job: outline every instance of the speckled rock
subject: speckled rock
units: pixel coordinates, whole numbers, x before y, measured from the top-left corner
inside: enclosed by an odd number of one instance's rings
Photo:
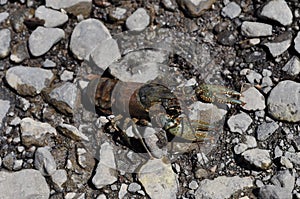
[[[11,33],[9,29],[1,29],[0,32],[0,58],[3,58],[9,55],[11,47],[10,48],[11,37]]]
[[[65,37],[65,34],[63,30],[58,28],[45,28],[40,26],[32,32],[29,38],[28,44],[29,48],[30,51],[33,56],[40,56],[46,53],[58,42]]]
[[[177,0],[178,5],[184,10],[186,15],[193,17],[198,17],[203,14],[206,10],[210,9],[212,5],[215,1],[216,0]]]
[[[275,119],[282,120],[290,122],[299,122],[300,120],[300,99],[299,95],[300,91],[300,83],[294,82],[295,81],[285,80],[287,81],[282,81],[280,82],[272,89],[270,94],[267,100],[268,110],[269,112]]]
[[[246,103],[242,108],[246,110],[261,110],[265,109],[266,105],[265,104],[265,99],[263,95],[254,87],[251,87],[245,91],[242,92],[243,97],[240,97],[240,100]]]
[[[241,30],[243,35],[249,37],[256,37],[267,36],[272,35],[272,26],[268,24],[256,22],[245,21],[242,23]]]
[[[172,169],[171,164],[166,162],[163,157],[163,159],[158,159],[148,160],[146,164],[142,165],[138,172],[138,178],[140,182],[141,182],[147,193],[151,198],[159,198],[172,199],[176,197],[176,194],[178,190],[178,181],[176,176]]]
[[[10,86],[14,89],[21,95],[28,95],[33,96],[38,94],[42,91],[41,90],[48,86],[49,86],[50,82],[54,76],[52,72],[51,71],[39,68],[20,66],[16,66],[8,69],[6,73],[6,80]]]
[[[150,21],[150,17],[147,12],[144,8],[139,8],[127,18],[126,23],[126,27],[130,30],[137,31],[141,31],[143,30],[149,25]]]
[[[54,10],[47,8],[44,6],[40,6],[36,9],[35,13],[35,17],[45,20],[45,22],[44,26],[47,27],[51,28],[56,27],[62,25],[68,21],[68,15],[65,14],[59,11]]]
[[[249,126],[252,122],[252,121],[251,117],[247,114],[243,112],[236,115],[231,116],[228,120],[227,123],[229,127],[231,132],[237,132],[241,134],[245,133]]]
[[[3,199],[31,199],[35,198],[42,199],[48,199],[50,196],[50,190],[47,183],[46,182],[45,178],[41,175],[39,171],[31,169],[25,169],[20,171],[11,173],[3,171],[0,172],[0,190],[1,190],[0,194],[0,198]]]
[[[35,168],[40,171],[43,176],[49,176],[53,174],[56,170],[56,163],[53,156],[52,155],[47,147],[41,147],[37,149],[35,153],[34,162]]]
[[[70,48],[72,52],[79,60],[88,59],[91,52],[102,42],[107,39],[111,38],[110,32],[109,31],[102,22],[96,19],[87,19],[77,24],[72,33],[70,43]]]
[[[0,130],[2,126],[2,122],[6,115],[10,107],[10,101],[6,100],[4,100],[0,99]]]

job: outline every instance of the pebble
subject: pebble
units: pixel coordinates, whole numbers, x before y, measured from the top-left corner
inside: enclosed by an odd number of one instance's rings
[[[39,27],[34,30],[31,34],[29,38],[28,44],[29,48],[30,51],[33,56],[40,56],[46,53],[58,42],[65,37],[65,34],[63,30],[58,28],[47,28],[39,26]]]
[[[295,82],[290,80],[285,80],[287,81],[282,81],[277,84],[271,91],[269,96],[267,100],[268,110],[271,115],[276,119],[291,122],[299,122],[300,120],[300,100],[299,96],[300,90],[300,83]]]
[[[252,122],[252,121],[251,117],[247,114],[243,112],[240,113],[232,116],[228,119],[227,123],[229,127],[231,132],[236,132],[241,134],[245,133],[248,128]]]
[[[63,25],[65,23],[68,21],[68,15],[56,10],[51,9],[47,8],[44,6],[40,6],[36,9],[35,13],[35,17],[45,20],[45,22],[44,26],[50,28],[51,28]]]
[[[66,82],[56,87],[48,93],[45,96],[46,100],[52,104],[60,111],[64,114],[68,115],[72,115],[74,112],[76,107],[76,103],[78,99],[78,89],[76,85],[70,82]]]
[[[8,0],[0,0],[0,5],[5,5],[6,4]]]
[[[117,181],[117,177],[116,166],[115,158],[113,148],[109,143],[105,143],[101,145],[100,151],[99,162],[97,166],[95,174],[92,178],[92,182],[98,190],[99,189],[100,189],[107,185],[113,184],[113,183]]]
[[[0,15],[0,23],[4,22],[9,16],[9,13],[7,12],[1,12]]]
[[[48,59],[46,59],[42,64],[44,68],[55,68],[56,67],[56,63]]]
[[[291,193],[293,191],[295,182],[296,181],[295,176],[293,176],[289,170],[281,170],[275,175],[271,178],[272,185],[273,184],[277,186],[281,186],[281,187],[286,189]]]
[[[128,185],[123,183],[122,183],[119,191],[118,196],[119,199],[123,199],[127,193],[127,189]]]
[[[26,59],[30,57],[27,46],[27,43],[25,42],[20,42],[14,45],[13,46],[11,51],[10,60],[14,62],[15,63],[20,63],[24,61]]]
[[[69,70],[64,70],[60,77],[61,80],[64,81],[69,81],[73,79],[74,72],[68,71]]]
[[[231,2],[227,4],[222,10],[221,14],[225,17],[230,17],[228,18],[233,19],[239,16],[241,12],[242,11],[240,6],[236,3],[235,2]]]
[[[150,17],[147,12],[144,8],[139,8],[129,16],[126,21],[126,26],[129,30],[136,31],[141,31],[143,30],[149,25],[150,21]]]
[[[3,158],[2,163],[5,168],[11,171],[13,170],[14,164],[16,157],[16,155],[12,152],[8,154]]]
[[[287,26],[292,24],[293,20],[293,15],[291,10],[287,4],[285,0],[271,0],[263,7],[260,13],[260,15],[261,17],[273,20],[279,23],[284,26]]]
[[[248,148],[253,148],[257,147],[257,143],[255,137],[247,135],[245,135],[243,139],[243,143],[245,143],[246,144]]]
[[[215,1],[216,0],[177,0],[178,5],[182,8],[186,15],[193,17],[198,17],[203,14],[206,10],[210,9]]]
[[[77,17],[77,18],[80,22],[82,19],[89,18],[90,15],[92,10],[92,2],[88,1],[90,2],[84,1],[82,1],[78,3],[69,7],[64,9],[67,13],[69,13]]]
[[[268,150],[259,149],[257,148],[253,148],[255,149],[251,149],[247,150],[241,154],[244,159],[247,163],[256,167],[260,169],[265,170],[269,168],[272,162],[270,155]]]
[[[59,189],[62,189],[62,186],[67,180],[68,179],[66,170],[62,169],[58,169],[60,170],[55,170],[55,171],[51,176],[51,178],[53,182],[56,186],[58,186]]]
[[[0,198],[3,199],[19,198],[26,199],[31,199],[37,197],[40,199],[48,199],[50,196],[50,190],[46,181],[39,171],[32,169],[25,169],[20,171],[11,173],[3,171],[0,172],[0,190],[1,190],[0,194]]]
[[[54,158],[50,152],[48,147],[41,147],[36,150],[34,158],[34,165],[36,169],[40,171],[43,176],[51,176],[56,170],[56,163],[54,159]]]
[[[103,41],[92,51],[90,56],[90,60],[92,63],[92,65],[94,65],[104,71],[109,66],[115,61],[121,58],[121,56],[119,48],[116,40],[110,38],[108,39]]]
[[[279,125],[274,121],[270,121],[272,122],[264,122],[258,126],[257,130],[256,131],[257,135],[257,139],[260,141],[263,141],[269,138],[279,127]]]
[[[288,160],[292,163],[297,166],[300,166],[300,152],[295,152],[297,153],[291,152],[287,152],[289,151],[285,152],[284,157],[288,158]]]
[[[253,84],[255,83],[259,83],[262,78],[262,75],[253,70],[247,69],[243,69],[241,72],[241,74],[246,74],[246,77],[249,82],[249,83]]]
[[[109,31],[102,22],[96,19],[86,19],[77,24],[72,33],[70,43],[70,49],[77,59],[81,60],[86,59],[88,60],[91,53],[99,44],[107,39],[111,38],[110,32]]]
[[[276,57],[282,54],[290,47],[292,40],[292,34],[289,32],[285,33],[284,33],[275,38],[273,41],[264,43],[264,44],[269,50],[269,51],[273,57]]]
[[[248,149],[248,146],[247,145],[243,143],[240,143],[234,146],[234,153],[238,155],[242,153]]]
[[[43,89],[49,85],[51,81],[54,76],[52,72],[48,70],[43,69],[34,67],[16,66],[9,68],[6,73],[6,80],[11,87],[16,90],[18,94],[23,95],[27,95],[34,96],[40,93],[42,89]]]
[[[10,107],[10,101],[6,100],[4,100],[0,99],[0,130],[1,128],[3,123],[2,122],[8,112],[8,111]]]
[[[178,182],[177,177],[173,171],[170,163],[167,163],[168,160],[164,160],[164,158],[162,159],[152,159],[148,160],[145,164],[141,166],[138,172],[138,179],[142,184],[146,192],[150,197],[151,198],[160,198],[171,199],[176,198],[176,194],[178,191]]]
[[[141,185],[135,182],[131,182],[133,183],[130,183],[128,187],[128,191],[132,193],[135,193],[141,190]]]
[[[115,22],[116,21],[124,21],[126,18],[127,9],[125,8],[115,7],[117,8],[115,8],[109,12],[109,18],[110,20]]]
[[[197,181],[193,180],[189,183],[189,188],[193,190],[196,190],[198,187],[198,185]]]
[[[253,183],[253,179],[250,177],[240,177],[236,176],[232,177],[221,176],[212,180],[206,179],[202,180],[199,184],[199,188],[196,190],[195,194],[195,198],[208,198],[219,199],[230,198],[232,194],[236,192],[245,188],[250,188],[254,186]]]
[[[10,45],[11,39],[11,31],[8,29],[1,29],[0,32],[0,58],[3,58],[9,55],[11,49]]]
[[[48,143],[47,142],[48,136],[53,136],[57,135],[55,128],[53,128],[50,124],[37,121],[36,121],[31,118],[27,117],[28,118],[23,118],[20,123],[21,135],[22,140],[22,144],[26,146],[26,147],[30,147],[31,145],[44,146]]]
[[[300,32],[298,32],[297,35],[294,40],[294,47],[296,51],[300,54]]]
[[[241,30],[243,35],[247,37],[257,37],[268,36],[272,35],[272,26],[268,24],[256,22],[244,21],[241,26]]]
[[[261,110],[265,109],[266,105],[265,104],[265,99],[263,95],[254,87],[251,87],[245,91],[242,92],[242,97],[241,95],[240,100],[246,103],[242,108],[249,111],[250,110]]]
[[[280,164],[288,169],[292,169],[293,168],[293,164],[291,163],[287,157],[283,156],[281,156],[280,159]]]
[[[57,10],[64,8],[67,8],[75,5],[81,2],[85,2],[92,3],[92,0],[70,0],[66,1],[56,0],[46,0],[46,7],[50,7]]]
[[[171,11],[175,11],[177,7],[177,5],[175,1],[176,0],[163,0],[161,1],[163,5],[166,9],[167,9]]]
[[[297,56],[293,56],[285,65],[282,69],[284,71],[286,71],[286,73],[292,76],[295,76],[299,74],[300,72],[300,61],[298,57]]]
[[[269,198],[280,199],[292,199],[292,194],[286,189],[279,186],[270,185],[266,185],[264,186],[259,188],[258,195],[258,199],[265,199]]]
[[[107,199],[107,198],[104,194],[100,194],[96,199]]]
[[[65,135],[76,141],[80,141],[84,140],[85,141],[89,141],[88,137],[81,132],[74,126],[67,124],[61,124],[58,126],[58,130]]]

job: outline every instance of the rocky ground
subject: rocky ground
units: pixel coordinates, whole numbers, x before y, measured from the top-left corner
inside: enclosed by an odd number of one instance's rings
[[[66,1],[52,0],[40,1],[26,0],[14,1],[0,0],[0,180],[0,199],[19,198],[64,198],[69,199],[82,198],[209,198],[213,199],[234,198],[276,198],[281,199],[300,198],[300,179],[299,175],[300,155],[300,61],[298,57],[300,52],[300,36],[299,32],[300,4],[297,0],[274,0],[268,1],[250,0],[224,1],[204,0],[147,0],[143,1],[89,0],[74,0]],[[219,127],[206,132],[202,141],[196,143],[175,140],[165,141],[165,132],[154,126],[138,128],[154,158],[150,159],[140,146],[127,144],[122,133],[116,131],[111,123],[120,113],[119,105],[127,101],[117,96],[125,89],[114,88],[113,97],[119,103],[112,107],[112,115],[99,114],[92,101],[95,92],[91,79],[97,75],[107,74],[108,69],[112,75],[125,82],[138,82],[143,85],[154,80],[171,89],[183,102],[184,114],[192,120],[204,120]],[[197,85],[201,82],[224,85],[242,93],[241,100],[247,104],[222,105],[190,100],[196,97],[178,92]],[[133,132],[132,122],[124,128],[120,127],[132,141],[137,135]],[[126,113],[120,111],[124,118]]]

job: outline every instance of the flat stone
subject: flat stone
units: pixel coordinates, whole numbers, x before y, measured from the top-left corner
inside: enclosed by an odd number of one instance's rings
[[[105,143],[101,145],[100,151],[99,162],[96,169],[96,172],[92,179],[92,183],[94,184],[97,189],[100,189],[107,185],[108,185],[112,184],[117,181],[117,177],[116,166],[115,158],[113,148],[109,143]]]
[[[261,110],[265,109],[266,105],[265,104],[265,99],[263,95],[254,87],[250,87],[250,88],[243,92],[242,93],[242,97],[241,95],[240,100],[246,103],[242,108],[246,110]]]
[[[248,128],[252,122],[252,121],[251,117],[247,114],[243,112],[240,113],[232,116],[228,119],[227,123],[229,127],[231,132],[237,132],[241,134],[245,133]]]
[[[176,0],[179,6],[184,10],[185,14],[191,17],[198,17],[203,14],[206,10],[210,9],[215,1],[216,0]]]
[[[242,153],[248,149],[248,146],[247,145],[243,143],[240,143],[234,146],[234,153],[238,155]]]
[[[268,48],[270,52],[273,57],[276,57],[282,54],[290,47],[292,40],[293,37],[291,33],[289,32],[285,32],[287,33],[284,33],[275,38],[273,41],[264,43],[264,45]]]
[[[28,118],[23,118],[20,123],[21,134],[22,144],[23,144],[27,147],[32,146],[30,145],[44,146],[47,142],[47,138],[51,136],[57,135],[55,128],[53,128],[50,124],[46,123],[39,122],[27,117]]]
[[[51,176],[56,170],[56,163],[53,156],[52,155],[47,147],[41,147],[37,149],[35,153],[34,162],[35,168],[40,171],[43,176]]]
[[[257,37],[268,36],[272,35],[272,26],[268,24],[256,22],[245,21],[242,23],[241,30],[241,31],[244,36],[251,37]]]
[[[66,1],[56,0],[46,0],[46,7],[51,7],[51,8],[59,10],[59,9],[66,8],[73,6],[76,4],[80,3],[81,2],[85,2],[92,3],[92,0],[70,0]]]
[[[28,44],[29,48],[30,51],[33,56],[40,56],[46,53],[58,42],[65,37],[65,34],[63,30],[58,28],[45,28],[40,26],[34,30],[31,34],[29,38]]]
[[[259,149],[257,148],[253,148],[255,149],[251,149],[247,150],[241,154],[244,159],[247,163],[256,167],[260,169],[261,169],[265,170],[269,168],[272,162],[270,155],[268,150]]]
[[[121,56],[119,48],[117,43],[115,39],[110,38],[108,39],[103,41],[92,51],[90,56],[90,60],[94,66],[98,67],[104,71],[109,66],[115,61],[122,57]]]
[[[299,122],[300,120],[300,96],[299,98],[300,90],[300,83],[294,82],[295,81],[285,80],[287,81],[282,81],[277,84],[271,91],[269,96],[267,100],[268,110],[269,112],[275,119],[280,120],[291,122]]]
[[[293,56],[285,65],[282,69],[284,72],[285,70],[287,74],[294,76],[298,75],[300,72],[300,61],[298,57],[297,56]]]
[[[45,20],[45,22],[44,26],[50,28],[56,27],[62,25],[68,21],[68,15],[65,14],[59,11],[47,8],[44,6],[40,6],[36,9],[35,13],[35,17]]]
[[[225,17],[229,17],[231,19],[235,18],[239,16],[242,10],[240,6],[236,3],[235,2],[231,2],[227,4],[222,10],[221,14]]]
[[[46,181],[39,171],[31,169],[25,169],[20,171],[11,173],[3,171],[0,172],[0,190],[1,190],[0,194],[0,198],[3,199],[13,199],[11,198],[20,199],[31,199],[35,198],[42,199],[48,199],[50,196],[50,190]]]
[[[74,126],[67,124],[60,124],[58,127],[59,131],[61,132],[68,137],[69,137],[74,140],[76,141],[80,141],[84,140],[85,141],[89,141],[88,137],[81,132]]]
[[[263,141],[269,138],[279,127],[279,126],[276,122],[272,121],[273,122],[265,122],[258,126],[256,133],[257,131],[257,138],[259,141]]]
[[[270,185],[266,185],[262,187],[260,187],[258,194],[258,199],[274,198],[275,199],[292,199],[292,193],[291,193],[286,189],[279,186]]]
[[[61,80],[64,81],[69,81],[73,79],[74,74],[75,73],[70,71],[64,70],[60,77]]]
[[[170,163],[166,163],[166,160],[162,159],[152,159],[154,160],[149,159],[144,165],[142,165],[138,172],[138,180],[140,181],[148,195],[152,198],[162,198],[169,199],[176,198],[176,194],[178,190],[178,181],[176,176],[172,169],[172,167]]]
[[[0,99],[0,130],[1,128],[3,124],[2,125],[3,120],[8,112],[8,111],[10,107],[10,101],[6,100],[5,100]]]
[[[3,58],[9,55],[11,49],[10,47],[11,37],[11,33],[9,29],[1,29],[0,32],[0,58]]]
[[[279,23],[284,26],[287,26],[292,24],[293,20],[293,14],[291,10],[285,0],[271,0],[263,7],[260,13],[260,15],[261,17],[273,20]]]
[[[23,95],[27,95],[34,96],[40,93],[42,89],[43,89],[49,85],[51,81],[54,76],[52,72],[51,71],[39,68],[31,67],[19,66],[15,66],[10,68],[9,68],[6,73],[6,80],[11,87],[16,90],[18,94]]]
[[[253,183],[253,179],[250,177],[244,177],[242,178],[237,176],[231,177],[221,176],[212,180],[206,179],[202,180],[199,184],[199,188],[196,190],[195,194],[195,198],[219,199],[230,198],[232,194],[233,194],[237,191],[241,190],[245,188],[250,188],[254,186]]]
[[[88,20],[84,20],[77,24],[72,33],[70,43],[70,48],[73,54],[80,60],[86,59],[88,60],[91,53],[100,43],[107,39],[111,38],[110,32],[109,31],[102,22],[96,19],[86,19]]]
[[[139,8],[129,16],[126,21],[126,27],[130,30],[137,31],[141,31],[143,30],[149,25],[150,21],[150,17],[147,12],[144,8]]]

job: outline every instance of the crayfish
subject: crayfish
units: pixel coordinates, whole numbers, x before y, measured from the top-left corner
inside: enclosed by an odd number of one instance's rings
[[[95,93],[92,100],[95,106],[96,110],[102,114],[109,115],[113,114],[119,119],[114,119],[112,123],[115,129],[121,132],[121,136],[125,144],[131,148],[137,147],[135,143],[124,132],[130,121],[132,123],[133,129],[144,149],[152,156],[137,128],[137,126],[154,126],[159,127],[167,133],[191,142],[200,142],[208,137],[206,131],[214,128],[214,125],[206,122],[196,121],[191,120],[184,114],[184,104],[177,93],[166,86],[155,81],[151,81],[147,84],[132,82],[123,82],[113,76],[109,72],[99,77],[95,78],[90,82],[88,87],[89,93]],[[242,94],[233,90],[219,85],[205,84],[201,84],[194,87],[190,86],[190,90],[197,99],[189,99],[196,100],[201,100],[207,102],[229,103],[232,104],[243,105],[244,103],[237,98]],[[121,117],[123,121],[123,125],[118,124]],[[183,95],[188,95],[185,91]]]

